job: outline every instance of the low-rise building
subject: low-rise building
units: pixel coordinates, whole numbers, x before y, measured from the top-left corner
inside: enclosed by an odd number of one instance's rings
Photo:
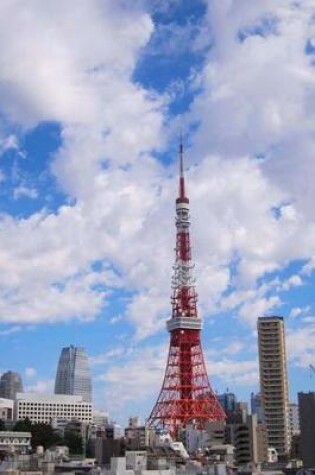
[[[81,422],[91,423],[92,419],[92,404],[90,403],[84,402],[82,396],[74,395],[49,395],[30,393],[18,393],[16,398],[14,411],[16,420],[28,418],[32,423],[50,423],[55,419],[71,420],[75,419]]]
[[[108,412],[103,411],[99,410],[93,410],[92,419],[94,424],[99,426],[104,425],[109,423],[109,416]]]
[[[109,439],[101,437],[97,437],[93,442],[93,453],[99,465],[106,466],[109,464],[112,457],[122,457],[125,453],[125,447],[123,441],[120,439],[112,439],[114,438]]]
[[[31,447],[31,432],[7,431],[0,431],[0,451],[11,453],[19,453],[24,454],[30,451]]]
[[[236,424],[228,424],[226,427],[226,442],[235,446],[235,463],[240,466],[250,463],[259,463],[267,461],[267,437],[266,430],[263,424],[257,424],[257,414],[247,415],[246,421],[244,423]]]
[[[0,419],[4,421],[8,421],[13,420],[13,416],[14,402],[12,399],[2,398],[0,398]]]
[[[135,427],[127,427],[125,430],[126,448],[129,450],[141,450],[151,445],[152,431],[145,426],[137,426]]]

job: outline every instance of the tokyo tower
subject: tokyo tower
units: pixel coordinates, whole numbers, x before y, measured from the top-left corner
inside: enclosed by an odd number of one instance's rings
[[[170,344],[166,369],[162,388],[147,423],[148,427],[158,429],[168,429],[173,436],[180,429],[191,423],[198,429],[204,428],[206,422],[213,421],[224,421],[226,416],[217,399],[209,381],[204,360],[200,336],[202,324],[197,312],[197,295],[192,271],[194,266],[191,259],[190,232],[189,200],[186,195],[183,162],[183,146],[181,141],[179,148],[180,171],[179,176],[179,195],[176,201],[176,255],[172,285],[172,316],[167,322],[167,328],[170,334]]]

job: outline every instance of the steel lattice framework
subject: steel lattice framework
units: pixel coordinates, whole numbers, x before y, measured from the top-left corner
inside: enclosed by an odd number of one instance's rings
[[[202,323],[197,314],[197,296],[193,274],[193,264],[191,258],[190,231],[189,200],[186,195],[183,165],[183,147],[181,142],[179,151],[180,159],[179,196],[176,200],[176,257],[172,285],[173,290],[171,299],[172,307],[172,315],[166,324],[170,335],[170,345],[164,381],[157,401],[148,419],[148,427],[155,428],[164,428],[175,434],[179,428],[185,427],[189,423],[194,423],[197,428],[202,429],[206,421],[221,421],[225,419],[225,414],[219,403],[209,382],[202,350],[200,335],[202,327]]]

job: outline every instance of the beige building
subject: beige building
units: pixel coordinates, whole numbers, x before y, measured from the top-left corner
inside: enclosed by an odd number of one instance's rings
[[[260,317],[258,320],[258,336],[260,379],[260,384],[265,423],[267,434],[268,446],[276,449],[279,456],[283,456],[289,453],[290,440],[289,431],[289,408],[287,367],[285,343],[284,321],[282,317],[274,316],[272,317]]]
[[[229,434],[229,443],[232,443],[235,448],[235,463],[239,466],[245,465],[249,463],[262,463],[267,461],[267,449],[266,432],[263,425],[257,422],[257,414],[247,415],[246,420],[241,423],[232,424],[228,424],[227,427]]]

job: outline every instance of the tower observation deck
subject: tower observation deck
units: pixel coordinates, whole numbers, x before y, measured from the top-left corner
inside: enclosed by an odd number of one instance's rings
[[[147,422],[148,427],[159,429],[168,429],[173,436],[180,428],[184,428],[189,423],[194,424],[196,428],[203,429],[207,421],[225,421],[225,414],[218,401],[210,384],[206,369],[200,338],[202,326],[202,322],[197,313],[197,296],[193,271],[194,266],[191,257],[189,200],[186,194],[183,159],[183,146],[180,142],[179,153],[179,192],[176,201],[176,248],[175,263],[173,267],[172,292],[171,302],[172,308],[171,318],[167,322],[167,328],[170,334],[170,346],[164,379],[160,393]]]

